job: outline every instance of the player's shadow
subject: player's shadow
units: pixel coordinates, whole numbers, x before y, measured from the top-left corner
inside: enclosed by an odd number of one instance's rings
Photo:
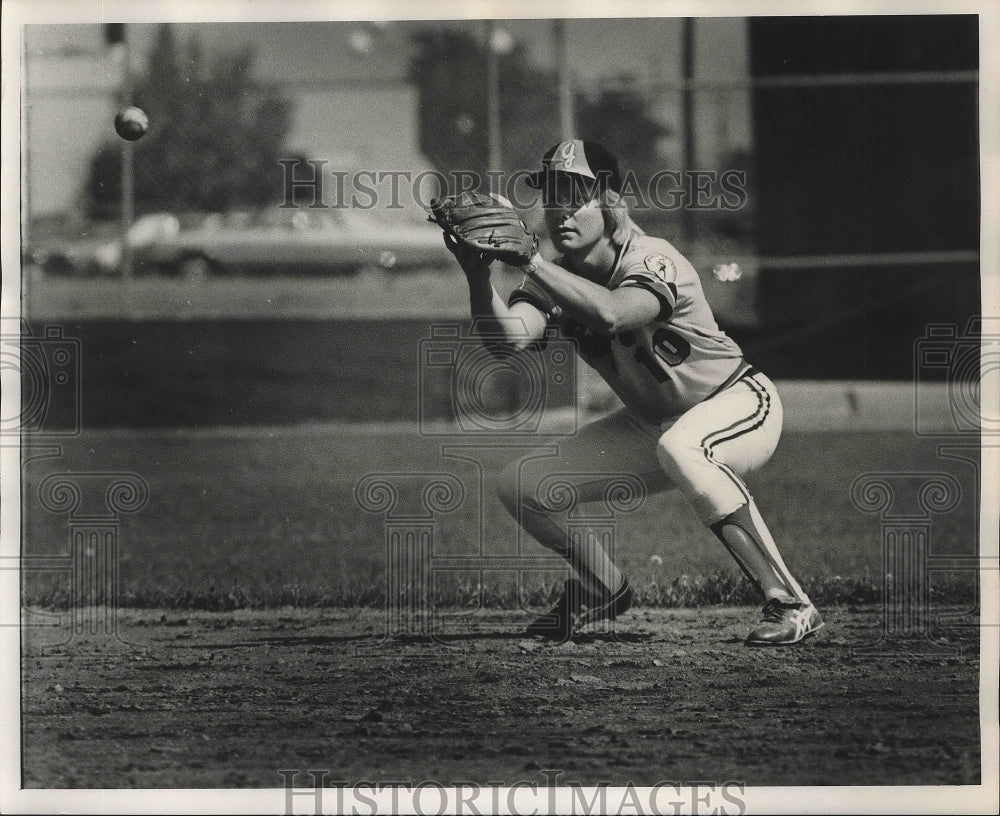
[[[212,649],[243,648],[264,645],[276,645],[295,646],[306,645],[317,646],[369,642],[419,643],[452,642],[480,640],[509,640],[526,639],[522,632],[503,632],[489,631],[487,632],[426,635],[404,634],[389,636],[371,633],[348,635],[296,635],[263,637],[255,640],[222,644],[192,644],[191,648],[208,648]]]
[[[519,631],[480,631],[427,634],[400,634],[391,636],[370,633],[347,635],[303,635],[269,636],[253,640],[221,644],[192,644],[188,648],[224,649],[247,648],[264,645],[301,646],[328,646],[355,643],[441,644],[481,641],[512,641],[521,640],[540,646],[558,646],[566,643],[530,637]],[[620,643],[637,644],[651,641],[652,636],[647,633],[610,632],[606,633],[582,633],[574,636],[571,641],[578,646],[600,643]]]
[[[653,640],[653,636],[648,633],[616,632],[608,632],[604,633],[583,633],[575,635],[571,640],[578,645],[585,645],[595,643],[623,643],[634,644],[650,642]]]
[[[262,645],[286,645],[290,646],[307,645],[331,645],[339,643],[349,643],[379,640],[379,635],[369,634],[359,634],[357,635],[333,636],[284,636],[264,637],[253,640],[222,643],[191,644],[185,648],[193,649],[204,649],[217,650],[258,647]]]

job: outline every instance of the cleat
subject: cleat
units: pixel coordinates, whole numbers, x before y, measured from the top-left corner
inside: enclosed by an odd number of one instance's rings
[[[809,602],[804,603],[790,596],[784,596],[769,600],[763,608],[761,622],[749,634],[745,642],[748,646],[779,646],[797,643],[822,628],[824,624],[818,610]]]
[[[525,635],[540,637],[551,640],[566,642],[573,634],[573,620],[583,607],[584,588],[578,579],[568,579],[564,585],[564,592],[554,607],[531,622],[525,630]]]
[[[618,592],[597,603],[587,604],[585,588],[578,579],[568,579],[565,584],[563,595],[552,609],[535,619],[526,629],[526,635],[542,637],[551,640],[562,642],[568,641],[579,628],[602,620],[612,621],[631,607],[634,599],[634,594],[627,580]]]
[[[623,585],[614,595],[609,597],[601,603],[585,607],[581,612],[576,624],[577,628],[602,620],[612,621],[632,607],[634,597],[634,593],[627,579],[624,579]]]

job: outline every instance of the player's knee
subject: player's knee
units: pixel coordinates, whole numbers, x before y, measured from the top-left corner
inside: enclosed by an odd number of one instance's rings
[[[700,445],[668,430],[659,438],[656,448],[656,454],[659,464],[668,475],[675,478],[678,474],[683,472],[686,465],[694,459],[702,455]]]
[[[525,486],[516,467],[512,467],[503,471],[498,479],[496,493],[500,501],[511,515],[516,518],[520,518],[530,513],[546,515],[554,511],[529,488]]]

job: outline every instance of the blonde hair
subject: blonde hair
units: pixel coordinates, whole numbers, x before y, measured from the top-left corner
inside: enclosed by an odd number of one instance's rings
[[[597,197],[601,207],[604,220],[605,233],[617,247],[623,246],[631,234],[644,234],[643,230],[633,221],[629,212],[628,205],[623,197],[609,188],[604,188]]]

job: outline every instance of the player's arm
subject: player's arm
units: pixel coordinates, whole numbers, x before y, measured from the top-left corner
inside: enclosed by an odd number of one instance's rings
[[[605,335],[611,335],[646,325],[661,316],[665,307],[658,296],[648,289],[635,286],[625,286],[612,290],[581,277],[536,255],[530,264],[523,268],[527,275],[533,280],[566,312],[585,325]]]
[[[480,326],[486,326],[490,333],[505,338],[500,342],[517,349],[523,349],[542,338],[549,319],[539,308],[527,301],[517,301],[508,306],[496,291],[490,280],[490,259],[482,254],[475,252],[463,245],[449,240],[446,235],[446,242],[464,271],[469,287],[471,316],[479,321]]]

